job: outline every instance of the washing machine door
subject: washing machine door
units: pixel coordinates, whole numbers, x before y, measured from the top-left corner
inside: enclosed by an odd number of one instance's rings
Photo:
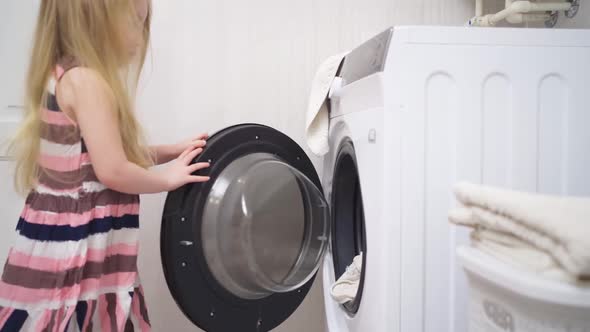
[[[210,138],[204,151],[194,162],[211,162],[211,168],[199,174],[210,175],[211,181],[184,186],[168,194],[164,210],[161,233],[161,253],[164,272],[169,289],[181,310],[196,325],[207,331],[268,331],[279,325],[291,315],[303,300],[310,288],[328,243],[329,229],[329,208],[325,200],[317,173],[303,150],[287,136],[269,127],[253,124],[245,124],[224,129]]]

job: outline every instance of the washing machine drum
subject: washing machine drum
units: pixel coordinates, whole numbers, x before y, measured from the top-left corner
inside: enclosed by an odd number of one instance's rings
[[[161,236],[161,252],[164,272],[170,290],[179,307],[192,322],[206,331],[269,331],[287,319],[303,300],[310,288],[328,243],[329,229],[329,209],[322,192],[319,179],[311,162],[301,148],[287,136],[271,128],[261,125],[247,124],[224,129],[211,137],[205,150],[194,162],[210,162],[212,166],[201,174],[212,177],[208,182],[188,185],[169,193],[164,209]]]

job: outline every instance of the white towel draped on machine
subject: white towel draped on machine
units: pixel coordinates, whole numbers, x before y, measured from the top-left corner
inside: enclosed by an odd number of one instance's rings
[[[306,117],[306,141],[311,151],[318,156],[324,156],[329,150],[328,136],[329,124],[329,116],[326,102],[331,85],[337,73],[339,67],[347,53],[332,56],[325,60],[318,68],[313,81],[310,93],[309,102]]]
[[[499,259],[555,279],[574,281],[590,281],[590,198],[554,196],[508,190],[466,183],[461,183],[455,186],[455,196],[464,206],[452,210],[449,215],[449,219],[452,223],[473,228],[471,235],[473,245],[483,251]]]

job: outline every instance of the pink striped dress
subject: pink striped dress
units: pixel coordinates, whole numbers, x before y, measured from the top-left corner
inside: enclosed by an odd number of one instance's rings
[[[16,227],[16,241],[9,253],[0,282],[0,332],[25,331],[150,331],[150,326],[146,306],[137,271],[139,197],[110,190],[100,183],[95,173],[78,126],[59,108],[55,95],[55,86],[65,71],[75,66],[73,61],[61,62],[49,81],[47,105],[41,111],[42,118],[41,151],[39,160],[40,172],[38,183],[26,198],[26,204]]]

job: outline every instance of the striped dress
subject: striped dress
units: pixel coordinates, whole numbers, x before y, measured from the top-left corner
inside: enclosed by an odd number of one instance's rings
[[[78,126],[58,107],[55,95],[55,86],[65,71],[75,66],[71,60],[57,67],[49,82],[47,106],[41,110],[42,125],[39,181],[26,199],[26,203],[16,228],[16,241],[9,253],[0,282],[0,332],[25,331],[150,331],[150,326],[145,302],[137,273],[139,197],[110,190],[100,183],[96,176]]]

